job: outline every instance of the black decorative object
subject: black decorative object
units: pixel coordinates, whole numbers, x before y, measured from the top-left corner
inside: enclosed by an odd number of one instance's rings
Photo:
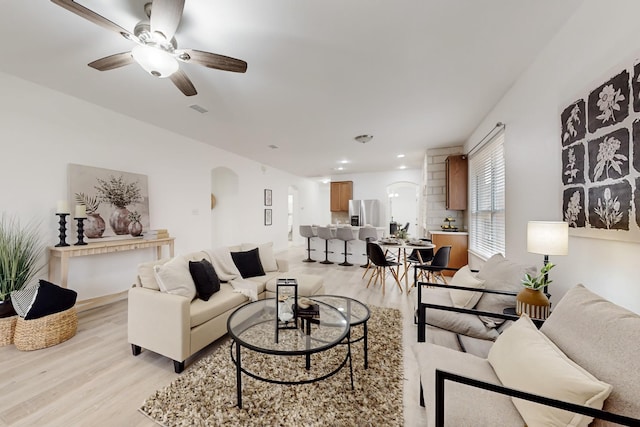
[[[74,219],[77,221],[77,232],[78,240],[75,244],[76,246],[83,245],[87,245],[87,242],[84,242],[83,238],[84,236],[84,225],[83,223],[86,218],[82,217],[78,217]]]
[[[66,216],[70,214],[67,213],[56,213],[56,215],[60,217],[59,220],[59,243],[54,246],[56,247],[61,247],[70,246],[66,241]]]

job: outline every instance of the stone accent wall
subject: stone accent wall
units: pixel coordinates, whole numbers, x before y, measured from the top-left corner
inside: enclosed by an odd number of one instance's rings
[[[446,203],[446,194],[445,190],[446,182],[446,172],[445,161],[448,155],[454,155],[463,154],[463,146],[452,147],[431,149],[427,150],[427,161],[426,172],[427,176],[426,185],[426,230],[439,230],[446,217],[451,217],[456,220],[455,225],[461,230],[467,229],[464,223],[465,211],[451,211],[445,209]]]

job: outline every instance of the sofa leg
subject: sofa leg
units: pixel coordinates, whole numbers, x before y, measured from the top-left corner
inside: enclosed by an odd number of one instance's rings
[[[420,394],[419,399],[420,405],[421,407],[425,407],[424,397],[422,384],[420,381]]]
[[[131,344],[132,352],[133,356],[138,356],[141,352],[141,347],[134,344]]]
[[[185,362],[183,361],[180,362],[173,360],[174,368],[175,373],[179,374],[182,373],[185,367]]]

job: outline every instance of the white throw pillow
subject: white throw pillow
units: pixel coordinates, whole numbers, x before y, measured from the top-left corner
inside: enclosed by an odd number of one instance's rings
[[[612,386],[599,380],[567,357],[552,341],[539,331],[527,315],[523,315],[499,336],[489,352],[488,359],[501,382],[508,387],[571,403],[602,409],[605,400],[612,391]],[[514,398],[513,403],[528,426],[587,426],[594,418]]]
[[[476,274],[472,272],[468,265],[459,269],[454,275],[450,283],[451,285],[467,287],[477,289],[483,289],[485,281],[477,278]],[[452,301],[455,307],[471,309],[475,306],[483,294],[480,292],[476,292],[453,289],[448,290]]]
[[[278,271],[278,267],[276,259],[274,254],[272,242],[262,244],[258,245],[249,243],[243,243],[241,246],[241,251],[246,251],[251,250],[257,247],[258,249],[258,253],[264,272],[271,272]]]
[[[177,256],[165,264],[161,265],[155,265],[153,268],[155,277],[161,291],[166,293],[184,296],[190,300],[194,299],[196,295],[196,287],[190,272],[187,259],[181,256]]]

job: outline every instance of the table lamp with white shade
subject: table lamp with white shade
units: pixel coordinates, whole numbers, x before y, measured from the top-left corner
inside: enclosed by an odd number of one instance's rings
[[[568,255],[568,223],[561,221],[529,221],[527,227],[527,251],[531,253],[544,254],[544,266],[548,264],[550,255]],[[545,286],[543,292],[549,297],[547,290],[547,286]],[[544,277],[546,283],[548,278]]]

